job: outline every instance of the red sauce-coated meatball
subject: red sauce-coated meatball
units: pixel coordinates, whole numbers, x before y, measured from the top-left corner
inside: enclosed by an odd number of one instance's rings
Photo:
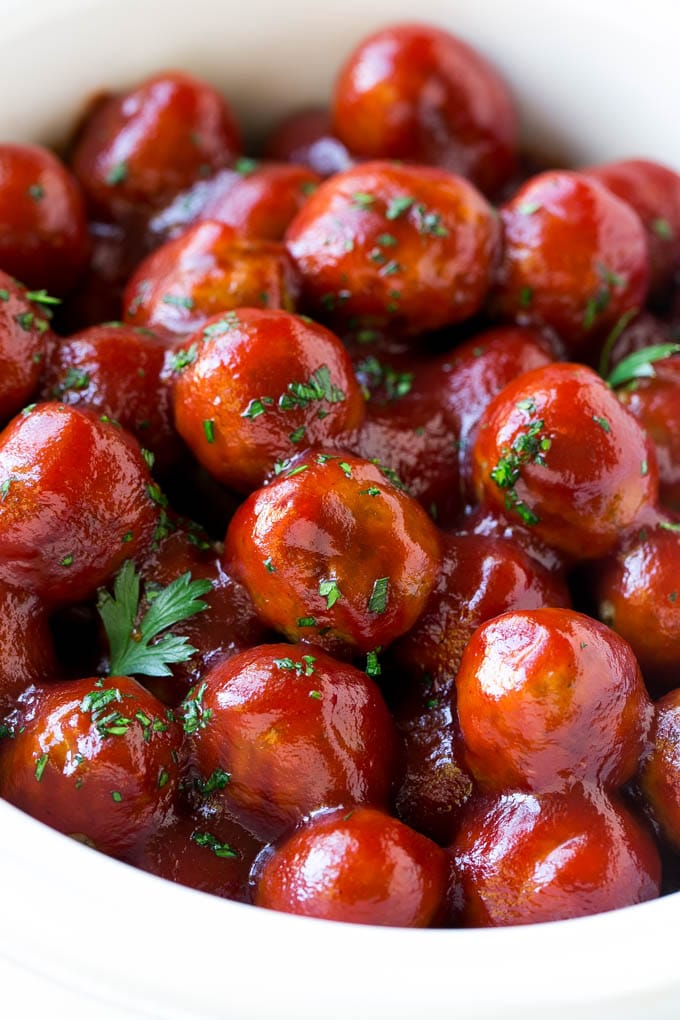
[[[475,188],[464,179],[434,168],[374,162],[351,169],[324,182],[307,202],[288,228],[287,246],[303,277],[303,300],[313,312],[341,324],[355,320],[412,334],[433,330],[467,319],[480,309],[491,283],[499,236],[495,213]]]
[[[304,165],[322,177],[327,177],[347,169],[352,165],[353,159],[346,147],[333,133],[330,113],[324,108],[312,108],[297,112],[283,118],[267,140],[266,151],[268,157],[275,160]]]
[[[167,346],[151,333],[118,324],[92,327],[73,335],[52,346],[42,384],[42,392],[45,399],[58,400],[71,406],[88,407],[117,422],[136,437],[141,446],[151,451],[156,457],[160,467],[164,468],[176,461],[181,451],[181,445],[173,427],[169,387],[162,380]]]
[[[49,615],[42,601],[34,595],[9,587],[2,582],[0,586],[0,646],[2,653],[0,660],[0,721],[18,705],[18,699],[32,686],[54,678],[58,671],[49,624]]]
[[[632,415],[628,414],[599,376],[584,366],[560,362],[526,373],[507,386],[488,407],[481,420],[473,453],[473,483],[480,498],[532,529],[540,540],[572,557],[585,559],[601,557],[614,548],[622,531],[630,527],[657,499],[658,469],[648,439]]]
[[[651,262],[651,288],[656,295],[663,295],[676,276],[680,265],[680,174],[664,165],[646,160],[634,159],[604,164],[588,168],[584,173],[595,177],[611,191],[635,210],[643,223],[647,238]]]
[[[166,337],[183,337],[201,328],[211,316],[244,306],[285,309],[291,312],[296,304],[299,286],[297,273],[283,245],[276,242],[237,240],[231,227],[211,220],[198,224],[152,253],[137,269],[127,285],[123,299],[124,317],[129,324],[149,328]]]
[[[265,860],[257,881],[254,900],[257,905],[294,914],[345,922],[400,927],[426,927],[441,921],[449,869],[446,853],[425,837],[393,818],[373,809],[357,807],[347,813],[338,812],[319,816],[299,830]]]
[[[201,176],[230,164],[240,148],[239,134],[229,107],[217,91],[207,84],[181,72],[169,71],[149,78],[127,93],[98,105],[84,126],[72,155],[72,166],[92,209],[106,217],[115,217],[132,206],[156,207]]]
[[[2,144],[0,148],[0,269],[20,280],[29,287],[44,288],[52,293],[62,294],[73,287],[84,269],[89,250],[89,244],[83,200],[77,183],[55,155],[40,146]]]
[[[661,517],[650,521],[628,535],[614,555],[598,565],[593,578],[593,586],[601,619],[629,642],[639,662],[648,685],[665,690],[676,686],[680,675],[680,548],[679,523]]]
[[[653,899],[660,894],[661,867],[658,852],[650,834],[624,806],[600,790],[576,787],[568,792],[533,795],[514,793],[496,798],[485,798],[471,803],[452,848],[455,880],[453,897],[455,918],[466,927],[490,927],[544,922],[586,916]]]
[[[456,681],[458,714],[468,764],[479,781],[493,790],[521,789],[534,792],[554,788],[566,788],[577,780],[595,781],[617,788],[633,777],[651,724],[652,708],[637,663],[630,646],[608,628],[589,617],[566,609],[543,608],[535,610],[507,613],[482,625],[473,635],[463,655]]]
[[[181,731],[155,698],[129,677],[112,677],[105,680],[94,678],[49,685],[42,692],[36,716],[2,745],[0,752],[0,795],[38,819],[68,835],[75,836],[108,854],[121,855],[133,845],[142,832],[162,822],[170,809],[179,777],[177,754]]]
[[[184,728],[191,736],[195,765],[206,780],[218,770],[229,773],[230,780],[218,793],[229,813],[258,837],[266,839],[278,838],[313,810],[339,804],[366,803],[385,806],[396,775],[396,732],[378,687],[359,669],[337,662],[313,646],[297,647],[278,644],[261,646],[239,654],[212,669],[184,703]]]
[[[654,363],[650,377],[637,379],[632,384],[622,387],[618,393],[620,401],[642,426],[653,443],[659,468],[660,499],[663,504],[680,512],[680,359],[668,358]]]
[[[391,158],[436,165],[468,177],[487,193],[497,192],[515,171],[518,126],[515,108],[508,88],[497,73],[479,53],[445,30],[417,24],[402,24],[380,30],[362,42],[342,68],[334,88],[334,131],[353,153],[370,158]]]
[[[663,697],[655,706],[655,715],[650,744],[641,766],[638,782],[643,798],[663,836],[675,850],[680,850],[680,689],[675,689]]]
[[[644,227],[633,209],[593,178],[567,171],[551,171],[531,178],[501,210],[504,229],[504,251],[499,284],[495,297],[499,311],[515,320],[553,328],[566,346],[570,355],[591,359],[599,344],[625,313],[634,308],[641,309],[646,300],[649,275],[649,257]]]
[[[0,271],[0,424],[4,423],[21,409],[36,392],[44,365],[46,353],[56,341],[45,315],[45,309],[37,299],[44,298],[44,291],[34,292],[28,291],[7,274]]]
[[[189,817],[172,818],[168,823],[150,832],[145,840],[125,857],[128,862],[141,869],[179,884],[231,900],[246,902],[249,898],[249,875],[254,859],[263,845],[237,824],[223,815],[217,819],[196,814]]]
[[[347,353],[339,339],[322,326],[284,311],[245,308],[214,319],[188,340],[174,391],[175,420],[178,430],[195,455],[214,477],[239,491],[248,492],[262,484],[277,462],[294,455],[299,449],[332,442],[362,423],[365,402]]]
[[[226,534],[225,555],[231,567],[247,588],[262,619],[293,640],[308,640],[337,652],[353,648],[366,652],[387,644],[413,627],[436,580],[440,559],[438,533],[421,507],[386,478],[380,467],[349,455],[310,452],[295,462],[269,485],[251,495],[236,513]]]
[[[62,604],[88,597],[127,560],[139,555],[151,540],[158,521],[157,491],[137,444],[116,425],[101,421],[95,414],[59,404],[41,404],[20,414],[0,436],[0,578],[11,585],[40,596],[47,604]]]

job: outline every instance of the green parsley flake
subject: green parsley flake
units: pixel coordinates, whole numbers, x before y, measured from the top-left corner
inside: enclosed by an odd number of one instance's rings
[[[119,791],[115,790],[111,792],[112,800],[116,803],[122,802],[123,798],[122,794]]]
[[[366,666],[365,671],[368,676],[373,678],[381,675],[382,669],[378,656],[378,655],[381,650],[380,646],[376,649],[368,652],[366,658]]]
[[[232,779],[229,773],[218,767],[213,772],[205,781],[199,779],[196,782],[196,786],[199,792],[202,796],[207,796],[226,787]]]
[[[124,162],[120,162],[113,165],[107,174],[105,180],[108,185],[115,186],[124,182],[128,176],[128,167]]]
[[[544,455],[551,447],[552,441],[548,437],[540,435],[544,428],[544,420],[538,419],[528,423],[526,430],[516,437],[510,449],[504,447],[501,457],[490,473],[490,477],[500,489],[505,491],[505,508],[514,511],[526,525],[533,526],[540,522],[535,513],[519,498],[515,487],[520,478],[522,466],[528,463],[546,466]],[[518,403],[517,407],[525,413],[530,413],[529,408],[535,408],[534,401],[526,400]]]
[[[376,197],[366,192],[354,192],[351,197],[354,205],[361,209],[368,209],[373,205]]]
[[[162,303],[169,305],[190,310],[194,307],[195,304],[194,299],[189,296],[167,294],[162,297]]]
[[[368,603],[368,609],[370,613],[380,614],[384,613],[387,607],[388,599],[389,581],[389,577],[383,577],[375,580],[371,594]]]
[[[386,219],[392,221],[397,219],[405,213],[414,205],[415,199],[410,196],[399,196],[390,200],[385,213]]]
[[[296,662],[292,659],[288,657],[273,660],[276,667],[284,671],[294,672],[299,676],[303,675],[308,677],[314,674],[314,664],[317,657],[310,655],[303,655],[300,661]]]
[[[171,370],[176,373],[183,371],[187,367],[196,361],[198,354],[198,346],[195,342],[187,349],[178,351],[171,359],[170,364]]]
[[[652,231],[662,240],[667,241],[672,241],[674,238],[674,232],[668,220],[661,218],[657,218],[652,221],[651,226]]]
[[[321,580],[318,587],[319,596],[327,598],[327,609],[331,609],[341,598],[342,594],[335,579]]]
[[[206,440],[209,444],[213,444],[215,440],[215,422],[211,419],[203,420],[203,428]]]
[[[520,290],[519,301],[520,307],[525,308],[530,307],[533,301],[534,293],[533,287],[525,286]]]
[[[39,201],[43,199],[45,195],[45,190],[42,185],[37,183],[31,185],[27,188],[27,192],[29,196],[35,201]]]
[[[213,710],[208,708],[206,709],[203,704],[203,698],[208,685],[203,681],[195,691],[190,691],[189,695],[182,704],[181,709],[183,713],[183,728],[185,733],[190,734],[206,727],[213,715]]]
[[[34,773],[35,779],[39,782],[41,781],[48,761],[49,756],[47,753],[43,753],[37,760]]]
[[[66,554],[60,561],[60,565],[66,567],[70,566],[74,563],[74,558],[73,554]]]
[[[316,618],[312,617],[301,617],[297,619],[297,626],[300,628],[311,628],[317,626],[317,622]]]
[[[522,203],[518,208],[519,215],[530,216],[542,209],[542,204],[537,201]]]
[[[304,438],[306,433],[306,426],[302,425],[289,434],[289,439],[292,444],[297,444],[301,442]]]
[[[225,858],[236,859],[240,857],[239,852],[233,848],[229,843],[222,842],[214,835],[207,832],[193,832],[190,839],[199,846],[204,847],[210,850],[219,858]]]
[[[592,419],[605,433],[611,433],[611,428],[610,424],[606,418],[594,415],[593,414]]]
[[[273,398],[266,396],[261,398],[257,398],[250,401],[244,412],[242,412],[241,416],[252,420],[267,412],[266,408],[274,403]]]
[[[309,692],[309,697],[315,700],[321,700],[322,698],[322,694],[320,691],[316,690],[312,690],[310,691]]]

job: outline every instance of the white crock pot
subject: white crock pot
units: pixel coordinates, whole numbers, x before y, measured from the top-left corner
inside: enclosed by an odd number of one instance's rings
[[[584,920],[521,928],[481,931],[409,931],[344,926],[290,917],[235,904],[167,883],[92,852],[0,802],[0,1016],[9,1020],[42,1016],[112,1020],[125,1017],[180,1018],[240,1018],[436,1020],[440,1018],[526,1020],[674,1018],[680,1016],[680,895]],[[173,66],[194,70],[224,89],[254,133],[269,125],[281,112],[325,98],[337,62],[364,33],[391,20],[419,18],[447,26],[480,47],[508,75],[522,104],[526,136],[574,163],[632,155],[662,159],[680,170],[680,134],[676,122],[680,93],[680,0],[469,0],[347,0],[336,4],[289,0],[0,0],[0,139],[57,141],[80,109],[83,99],[102,86],[124,86],[158,68]]]

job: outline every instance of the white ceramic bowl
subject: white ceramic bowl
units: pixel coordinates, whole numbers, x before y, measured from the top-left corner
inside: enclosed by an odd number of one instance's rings
[[[50,1017],[256,1018],[457,1018],[550,1019],[677,1018],[680,1011],[680,971],[677,946],[680,927],[680,895],[585,920],[503,930],[471,931],[408,931],[343,926],[260,911],[172,885],[94,853],[0,802],[0,1016],[33,1018],[49,1010]],[[284,111],[325,98],[337,63],[361,36],[378,25],[415,16],[447,26],[480,47],[508,75],[522,104],[526,136],[573,162],[638,155],[660,158],[680,169],[680,134],[678,130],[680,2],[673,0],[431,0],[347,0],[337,5],[290,0],[279,7],[271,0],[0,0],[0,139],[58,140],[80,109],[84,97],[102,86],[124,86],[160,67],[177,66],[196,71],[224,89],[248,125],[259,131]]]

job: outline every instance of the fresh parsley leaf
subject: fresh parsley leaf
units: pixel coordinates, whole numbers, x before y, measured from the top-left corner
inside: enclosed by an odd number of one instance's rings
[[[103,588],[99,590],[98,611],[106,631],[110,648],[110,674],[118,675],[171,676],[169,664],[187,661],[195,651],[186,638],[162,632],[206,609],[208,605],[200,598],[212,589],[211,583],[204,579],[192,581],[190,572],[185,573],[160,590],[137,625],[140,603],[140,577],[131,561],[126,561],[115,579],[113,596]]]

